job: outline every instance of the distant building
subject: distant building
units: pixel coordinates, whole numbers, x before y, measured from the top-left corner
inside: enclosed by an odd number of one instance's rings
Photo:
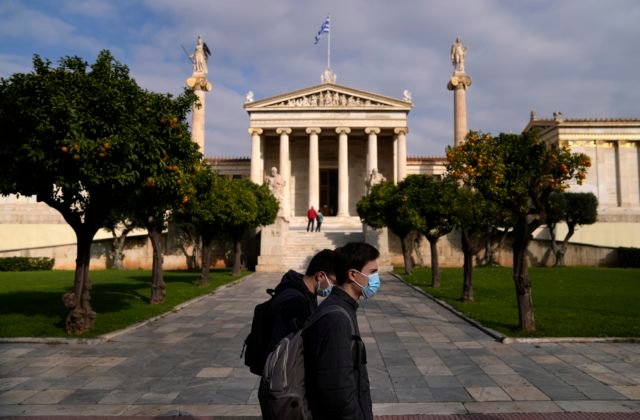
[[[539,119],[532,111],[530,120],[524,131],[538,130],[542,139],[548,143],[568,145],[572,152],[587,154],[591,159],[591,165],[583,185],[571,185],[570,192],[592,192],[598,199],[598,223],[581,227],[572,238],[571,242],[613,247],[640,247],[640,119],[618,119],[614,118],[582,119],[565,118],[560,112],[554,113],[553,118]],[[564,236],[564,231],[558,231],[558,237]]]

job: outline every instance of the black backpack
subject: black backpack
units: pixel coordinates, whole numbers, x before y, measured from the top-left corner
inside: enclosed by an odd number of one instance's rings
[[[250,334],[246,337],[240,357],[244,357],[244,364],[249,367],[251,372],[257,375],[262,375],[264,366],[268,355],[268,349],[273,327],[273,313],[271,310],[271,304],[276,293],[274,289],[266,289],[266,292],[270,295],[270,299],[262,303],[255,306]]]
[[[307,420],[312,418],[305,395],[305,377],[304,348],[302,334],[317,321],[325,315],[332,312],[341,312],[348,318],[350,322],[353,339],[360,338],[356,334],[354,323],[345,309],[336,305],[322,307],[307,320],[303,328],[283,338],[267,357],[259,389],[259,400],[264,420]]]

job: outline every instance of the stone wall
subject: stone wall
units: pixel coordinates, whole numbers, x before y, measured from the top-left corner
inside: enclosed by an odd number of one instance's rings
[[[76,245],[71,243],[66,245],[50,246],[10,251],[0,251],[0,258],[17,256],[26,257],[46,257],[55,259],[54,270],[75,270]],[[124,268],[133,270],[140,269],[150,270],[152,266],[152,249],[150,241],[146,235],[127,237],[124,251],[125,257],[123,261]],[[188,257],[172,232],[163,235],[163,247],[165,251],[163,255],[163,268],[168,270],[188,269]],[[113,268],[112,239],[94,240],[91,251],[90,269],[96,270]],[[213,243],[211,267],[230,267],[232,263],[232,244],[225,240],[218,240]],[[244,260],[249,269],[254,269],[257,259],[257,252],[255,236],[247,235],[243,241]],[[185,250],[190,256],[193,248],[189,247]]]
[[[617,248],[570,243],[565,254],[565,266],[616,266],[618,260],[617,253]],[[441,267],[463,267],[463,256],[461,251],[459,234],[454,232],[440,238],[437,243],[438,260]],[[551,266],[556,262],[550,250],[550,240],[533,239],[529,247],[529,265],[534,266]],[[414,264],[422,266],[431,266],[431,255],[429,242],[423,236],[411,235],[409,241],[412,251],[412,259]],[[494,250],[494,259],[501,266],[512,266],[511,243],[507,240]],[[391,264],[395,266],[403,266],[403,261],[400,242],[397,236],[389,233],[389,245]],[[479,253],[480,258],[484,256],[484,250]]]

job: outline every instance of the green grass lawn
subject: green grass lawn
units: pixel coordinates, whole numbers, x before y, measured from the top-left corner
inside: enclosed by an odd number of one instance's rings
[[[442,268],[442,286],[439,290],[431,287],[431,271],[427,268],[417,268],[411,276],[403,275],[401,269],[395,270],[409,282],[433,296],[445,301],[461,312],[487,326],[508,336],[521,337],[640,337],[640,269],[574,267],[558,268],[530,268],[530,276],[533,286],[533,302],[537,332],[525,335],[517,330],[518,316],[515,291],[511,267],[474,268],[474,282],[475,302],[465,303],[461,302],[463,268]]]
[[[111,270],[91,271],[90,276],[93,284],[91,305],[97,314],[94,328],[81,336],[87,338],[117,330],[171,310],[176,305],[201,295],[209,293],[222,285],[229,283],[248,273],[244,272],[240,277],[233,277],[229,270],[211,270],[209,287],[199,287],[195,283],[200,273],[183,271],[165,271],[164,277],[167,287],[167,295],[165,303],[158,305],[149,305],[150,294],[151,272],[140,270]],[[0,272],[0,337],[67,337],[64,325],[67,311],[62,302],[62,295],[73,287],[74,271],[33,271],[31,272]]]

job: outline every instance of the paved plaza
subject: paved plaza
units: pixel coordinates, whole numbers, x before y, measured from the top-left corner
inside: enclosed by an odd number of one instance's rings
[[[375,414],[380,416],[423,414],[598,412],[640,414],[640,343],[578,343],[502,344],[391,275],[384,275],[381,292],[370,301],[362,302],[358,313],[361,332],[366,344]],[[265,289],[278,283],[280,274],[255,273],[235,284],[155,321],[102,343],[81,344],[0,343],[0,416],[37,416],[54,415],[77,416],[168,416],[172,415],[258,417],[260,412],[257,403],[258,378],[250,373],[239,357],[243,341],[248,333],[254,305],[267,297]]]

